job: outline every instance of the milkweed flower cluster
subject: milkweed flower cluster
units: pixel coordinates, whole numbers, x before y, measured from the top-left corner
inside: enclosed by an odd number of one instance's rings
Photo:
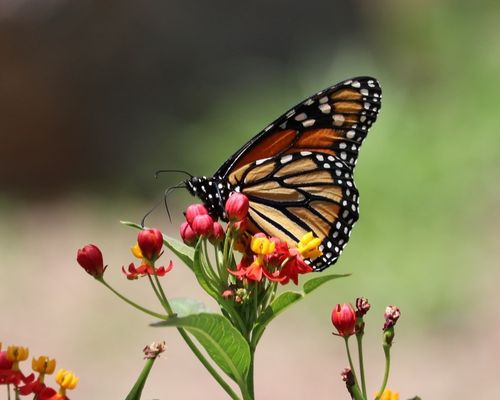
[[[236,264],[235,269],[228,268],[229,274],[246,283],[260,282],[264,279],[284,285],[292,281],[297,285],[299,275],[314,271],[305,259],[313,259],[322,255],[319,247],[321,240],[309,232],[301,239],[296,248],[291,248],[286,242],[274,237],[269,237],[262,233],[257,233],[252,236],[245,232],[249,224],[247,218],[249,207],[249,199],[242,193],[233,193],[228,199],[225,205],[225,215],[228,223],[225,231],[220,223],[211,217],[206,207],[202,204],[195,204],[188,207],[185,213],[186,221],[180,226],[180,233],[184,243],[194,247],[200,238],[208,238],[213,244],[219,244],[223,240],[227,240],[230,246],[242,254],[240,262]]]
[[[56,360],[45,356],[40,356],[32,359],[31,367],[33,371],[30,375],[26,375],[22,372],[20,364],[29,358],[29,348],[20,346],[8,346],[6,350],[2,352],[2,345],[0,342],[0,385],[12,385],[17,397],[33,395],[36,400],[69,400],[66,394],[67,390],[73,390],[77,385],[79,378],[71,371],[60,369],[55,376],[55,380],[59,387],[58,391],[46,385],[45,380],[46,375],[50,375],[54,373],[56,366]]]
[[[137,260],[121,267],[123,275],[131,281],[143,278],[149,282],[163,310],[162,314],[136,303],[112,287],[104,278],[109,268],[104,262],[103,254],[96,245],[90,244],[77,251],[77,261],[86,272],[131,306],[161,321],[159,325],[176,326],[180,334],[197,357],[232,398],[238,397],[216,371],[208,365],[207,356],[238,385],[244,399],[253,399],[253,379],[251,375],[255,350],[269,322],[281,311],[327,281],[344,276],[334,274],[311,279],[305,283],[301,291],[289,291],[279,294],[278,287],[292,282],[298,286],[300,276],[314,271],[309,263],[322,255],[320,238],[314,236],[313,232],[306,232],[297,243],[289,243],[279,238],[256,232],[255,225],[248,219],[250,200],[242,193],[234,193],[227,199],[221,220],[203,204],[191,204],[184,213],[185,219],[179,230],[181,242],[164,235],[160,230],[126,223],[140,229],[135,242],[131,248],[132,254]],[[160,279],[173,269],[173,262],[160,263],[165,247],[170,250],[192,270],[199,284],[220,306],[221,314],[210,313],[193,301],[184,302],[169,298]],[[331,319],[339,336],[344,338],[347,346],[348,339],[355,335],[359,340],[365,331],[363,317],[371,307],[367,300],[359,297],[356,302],[356,308],[350,304],[339,304],[332,310]],[[363,373],[360,385],[352,364],[349,369],[344,371],[343,377],[350,392],[358,400],[367,400]],[[384,331],[385,345],[390,347],[394,333],[394,326],[399,316],[399,310],[393,306],[386,309]],[[77,381],[71,373],[62,371],[55,377],[60,386],[59,395],[65,396],[65,390],[73,388]],[[198,341],[206,352],[201,352],[187,333],[197,337],[197,333],[211,339]],[[54,368],[48,360],[44,365],[43,361],[36,361],[36,370],[48,372]],[[233,349],[238,354],[231,354],[232,346],[228,350],[228,340],[237,344]],[[43,375],[41,371],[38,381],[43,383]],[[379,392],[384,393],[385,386]]]

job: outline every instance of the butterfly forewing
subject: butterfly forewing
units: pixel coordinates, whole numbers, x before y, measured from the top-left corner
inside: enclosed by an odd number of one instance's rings
[[[377,80],[369,77],[359,77],[345,81],[321,91],[310,97],[291,109],[263,130],[231,157],[224,164],[214,175],[221,177],[226,177],[233,171],[258,160],[284,154],[291,154],[303,151],[321,152],[338,157],[347,164],[354,168],[360,147],[370,127],[375,121],[380,108],[381,100],[381,90]]]

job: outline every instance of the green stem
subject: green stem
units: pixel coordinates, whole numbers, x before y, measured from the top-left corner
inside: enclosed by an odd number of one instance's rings
[[[150,372],[154,364],[155,358],[150,358],[152,359],[147,359],[145,365],[138,378],[136,382],[127,396],[124,400],[133,400],[140,399],[145,383]]]
[[[342,338],[344,338],[346,349],[347,354],[350,367],[351,371],[353,375],[355,385],[359,387],[359,386],[356,375],[353,362],[352,363],[352,359],[349,347],[348,342],[350,336],[345,336]]]
[[[178,327],[177,329],[183,339],[191,350],[202,364],[233,400],[240,400],[236,393],[232,389],[229,385],[217,372],[199,350],[189,336],[184,328]],[[154,283],[150,276],[149,276],[151,284],[160,302],[163,306],[169,317],[174,317],[175,315],[164,292],[157,275],[154,275],[156,286]]]
[[[155,317],[162,320],[166,320],[168,317],[165,315],[160,314],[143,307],[132,301],[127,298],[117,291],[112,287],[102,278],[98,279],[96,279],[100,282],[110,290],[121,299],[130,305],[139,310],[147,314]]]
[[[364,400],[366,399],[361,392],[361,391],[357,385],[356,384],[351,387],[352,395],[354,400]]]
[[[11,397],[10,384],[7,384],[7,394],[8,400],[11,400]]]
[[[390,369],[390,345],[384,344],[383,349],[384,347],[385,363],[385,368],[383,381],[380,389],[375,400],[379,400],[381,397],[386,387],[388,380]]]
[[[247,387],[250,397],[250,399],[254,399],[255,396],[254,391],[254,365],[255,347],[254,349],[250,343],[250,348],[251,356],[247,380]]]
[[[365,379],[364,365],[363,354],[363,350],[362,343],[363,333],[356,334],[356,335],[358,350],[358,355],[359,363],[360,375],[362,391],[364,398],[368,399],[367,395]]]

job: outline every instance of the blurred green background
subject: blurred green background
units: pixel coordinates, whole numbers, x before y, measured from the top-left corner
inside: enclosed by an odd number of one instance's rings
[[[159,362],[145,391],[145,399],[190,398],[224,399],[224,394],[197,363],[175,331],[149,329],[149,320],[116,300],[75,265],[76,249],[92,241],[104,250],[108,279],[119,289],[153,307],[154,302],[144,282],[126,282],[118,269],[132,260],[129,251],[137,233],[118,224],[119,219],[139,220],[179,178],[169,174],[155,180],[152,173],[159,168],[180,168],[199,175],[210,175],[228,156],[280,114],[315,91],[351,76],[372,75],[380,80],[383,90],[382,111],[362,149],[355,176],[361,195],[361,216],[348,247],[332,272],[351,272],[353,276],[327,286],[275,321],[264,338],[257,360],[257,395],[259,399],[348,398],[338,374],[347,363],[340,342],[332,338],[329,314],[333,305],[363,295],[374,305],[368,319],[369,384],[375,392],[382,373],[383,356],[379,345],[383,310],[388,303],[400,306],[402,314],[394,348],[394,371],[388,384],[406,399],[418,393],[425,399],[495,398],[498,392],[500,316],[498,312],[499,245],[500,106],[500,3],[492,1],[336,1],[322,2],[276,1],[236,2],[51,0],[46,2],[7,0],[0,2],[0,249],[2,257],[0,342],[30,346],[33,355],[48,354],[57,358],[60,366],[73,369],[82,380],[72,399],[122,399],[142,366],[140,349],[153,340],[166,339],[169,347],[166,358]],[[179,262],[166,283],[170,295],[206,299],[188,271]],[[180,192],[169,198],[174,220],[172,225],[161,207],[151,216],[150,223],[176,236],[182,212],[192,199]]]

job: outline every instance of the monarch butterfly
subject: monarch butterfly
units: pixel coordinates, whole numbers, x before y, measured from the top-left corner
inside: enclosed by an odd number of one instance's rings
[[[296,245],[304,234],[311,231],[322,240],[320,248],[324,255],[308,261],[314,270],[320,271],[335,263],[347,242],[353,225],[358,219],[358,193],[353,180],[353,171],[360,147],[369,129],[376,119],[381,105],[381,89],[376,79],[369,77],[357,77],[342,82],[318,92],[292,108],[265,128],[235,153],[210,177],[190,177],[184,183],[190,193],[200,198],[213,216],[224,219],[224,205],[231,192],[241,192],[249,198],[249,233],[263,232],[285,241],[291,246]]]

